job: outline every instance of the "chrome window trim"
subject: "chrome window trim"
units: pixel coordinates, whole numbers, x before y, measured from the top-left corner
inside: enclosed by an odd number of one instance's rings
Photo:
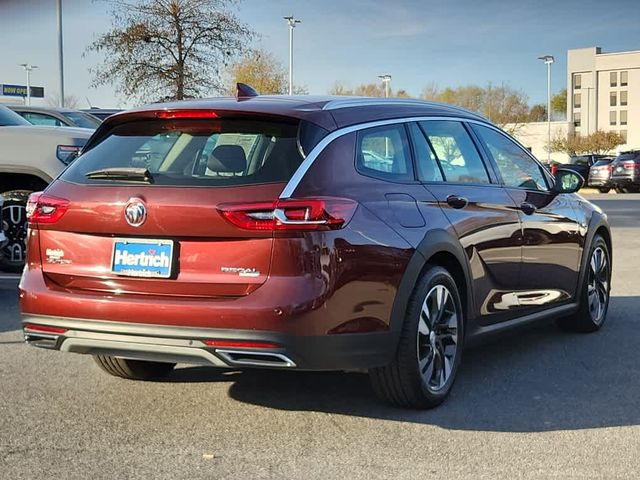
[[[504,134],[500,129],[487,122],[463,117],[449,116],[417,116],[415,117],[405,117],[393,119],[381,120],[353,125],[336,130],[326,136],[312,149],[291,178],[280,195],[279,199],[286,199],[291,197],[301,181],[313,164],[317,158],[330,143],[339,138],[345,135],[370,128],[401,123],[416,122],[434,120],[443,120],[474,123],[492,128]]]

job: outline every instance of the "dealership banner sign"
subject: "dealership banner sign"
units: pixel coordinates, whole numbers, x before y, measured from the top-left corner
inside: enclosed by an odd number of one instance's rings
[[[1,84],[1,95],[6,96],[27,97],[27,86],[19,85]],[[30,91],[30,96],[34,98],[44,98],[44,87],[37,87],[31,86]]]

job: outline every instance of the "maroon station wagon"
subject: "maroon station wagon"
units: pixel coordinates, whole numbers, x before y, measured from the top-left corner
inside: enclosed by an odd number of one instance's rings
[[[177,362],[228,368],[252,367],[311,370],[368,370],[375,392],[396,405],[419,408],[434,407],[451,391],[466,343],[495,332],[553,316],[564,329],[595,332],[605,321],[609,300],[612,251],[610,229],[602,211],[574,193],[583,181],[571,171],[560,170],[553,176],[512,138],[480,116],[458,108],[424,101],[338,97],[253,96],[241,89],[238,97],[153,105],[113,115],[100,126],[77,159],[44,192],[32,195],[29,204],[28,260],[19,286],[25,340],[34,346],[91,355],[106,373],[130,379],[155,379],[169,374]]]

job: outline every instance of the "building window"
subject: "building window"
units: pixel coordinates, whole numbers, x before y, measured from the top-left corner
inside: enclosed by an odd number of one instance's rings
[[[627,141],[627,130],[620,130],[619,133],[620,135],[623,139],[626,145]]]
[[[581,74],[574,74],[574,89],[581,89]]]
[[[617,123],[617,112],[615,111],[610,111],[610,117],[609,122],[610,120],[610,125],[616,125]]]
[[[573,119],[574,127],[580,127],[581,125],[581,116],[580,112],[574,112]]]
[[[619,121],[620,119],[620,125],[627,125],[627,111],[625,110],[621,110],[620,112],[620,116]]]
[[[610,106],[617,106],[617,92],[610,92]]]
[[[620,73],[620,86],[627,86],[628,84],[628,73],[627,71],[623,71],[621,72]]]
[[[575,95],[574,93],[574,108],[581,108],[581,95],[580,93],[576,93]]]
[[[628,92],[626,91],[621,91],[620,94],[620,106],[626,106],[628,102]]]
[[[618,79],[618,73],[616,72],[610,72],[610,86],[613,87],[617,87]]]

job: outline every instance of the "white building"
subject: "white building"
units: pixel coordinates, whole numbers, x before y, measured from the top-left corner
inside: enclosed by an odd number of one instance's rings
[[[533,155],[541,161],[546,163],[548,159],[547,145],[548,141],[548,122],[531,122],[522,124],[509,124],[505,126],[505,130],[509,131],[520,143],[531,151]],[[551,121],[551,140],[558,136],[566,137],[569,130],[569,122],[565,121]],[[551,152],[550,159],[552,161],[566,163],[570,157],[567,154],[560,152]]]
[[[621,146],[618,150],[640,149],[640,50],[624,52],[603,53],[599,47],[568,50],[567,73],[567,116],[570,130],[585,135],[600,130],[617,132],[626,139],[626,145]]]

